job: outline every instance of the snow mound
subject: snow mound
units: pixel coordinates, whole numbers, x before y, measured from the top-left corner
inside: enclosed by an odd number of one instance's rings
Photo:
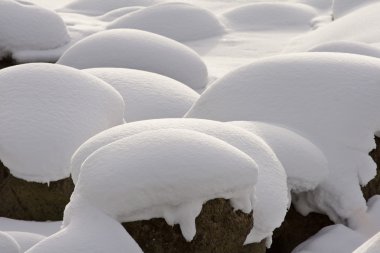
[[[125,124],[107,130],[91,138],[80,147],[72,157],[72,165],[71,167],[73,180],[76,184],[80,170],[80,167],[87,157],[96,150],[117,140],[137,134],[142,132],[163,129],[184,129],[196,131],[212,136],[226,142],[245,153],[255,160],[259,168],[258,181],[256,185],[256,201],[254,207],[254,227],[250,235],[247,239],[246,243],[259,242],[264,239],[271,236],[273,230],[281,225],[287,211],[287,207],[288,199],[286,181],[286,175],[282,166],[273,152],[263,140],[256,136],[242,129],[223,123],[214,121],[194,119],[160,119],[156,120],[149,120]],[[272,191],[267,191],[268,185],[277,185],[270,190]]]
[[[64,53],[57,63],[70,66],[81,69],[100,67],[114,67],[138,69],[156,73],[170,77],[183,83],[194,89],[200,89],[204,88],[207,82],[208,75],[206,66],[199,56],[192,50],[184,45],[165,37],[144,31],[129,29],[115,29],[107,31],[99,32],[84,39],[75,44]]]
[[[100,20],[107,21],[112,21],[125,15],[140,10],[144,9],[144,7],[140,6],[133,6],[131,7],[124,7],[120,8],[110,11],[99,17]]]
[[[143,6],[147,6],[152,5],[158,2],[157,0],[106,0],[108,1],[100,0],[76,0],[69,3],[60,10],[62,12],[68,12],[81,13],[89,15],[102,15],[110,11],[121,8],[126,7]]]
[[[64,219],[68,222],[61,230],[40,242],[27,251],[25,253],[79,253],[77,252],[86,253],[124,252],[133,253],[144,253],[137,244],[125,230],[120,223],[83,201],[80,203],[71,203],[66,207]]]
[[[20,65],[0,70],[0,132],[0,159],[14,176],[30,181],[43,182],[55,181],[69,176],[70,159],[77,147],[90,137],[101,131],[116,125],[123,123],[124,103],[119,93],[111,86],[97,78],[78,70],[59,65],[42,63]]]
[[[8,233],[0,231],[0,252],[3,253],[21,253],[20,247],[16,240],[10,235]]]
[[[297,0],[296,2],[305,4],[311,6],[320,10],[328,10],[332,8],[333,0]]]
[[[377,48],[366,43],[349,41],[333,41],[335,42],[330,42],[321,44],[309,50],[311,52],[336,52],[347,53],[363,55],[380,58],[380,49]]]
[[[329,172],[327,161],[321,150],[308,140],[300,135],[285,128],[261,122],[243,121],[230,122],[237,126],[239,126],[260,137],[271,147],[283,165],[286,171],[289,189],[296,193],[315,189],[327,176]]]
[[[298,205],[298,210],[305,214],[312,210],[327,213],[332,220],[337,221],[348,218],[359,210],[366,210],[366,204],[361,192],[360,185],[364,185],[375,176],[376,170],[375,164],[368,154],[375,146],[373,135],[380,130],[380,118],[376,117],[379,104],[380,88],[380,61],[376,58],[351,54],[331,53],[300,53],[266,58],[240,68],[218,80],[207,89],[186,115],[187,117],[229,121],[243,120],[248,121],[261,121],[283,126],[302,135],[321,149],[328,161],[330,172],[329,177],[318,186],[315,191],[308,192],[301,198],[306,202]]]
[[[339,224],[326,227],[322,229],[316,234],[295,248],[292,253],[344,253],[352,252],[366,240],[365,237],[358,233],[345,226]]]
[[[131,69],[113,68],[97,68],[84,70],[87,72],[99,78],[113,86],[122,96],[125,102],[125,118],[127,122],[157,118],[171,118],[182,117],[186,113],[199,97],[199,94],[185,85],[173,79],[157,74],[149,72]]]
[[[40,234],[46,236],[48,236],[58,231],[62,223],[58,221],[54,222],[47,222],[49,221],[43,222],[31,221],[17,220],[6,218],[0,217],[0,231],[15,231],[26,232],[34,234]]]
[[[335,18],[339,18],[362,7],[372,3],[378,2],[378,0],[359,0],[361,1],[355,0],[334,0],[332,6],[333,14]]]
[[[50,10],[39,7],[35,5],[27,5],[11,0],[2,0],[0,4],[0,60],[3,58],[23,50],[45,50],[60,47],[67,43],[70,39],[65,25],[61,17],[56,13]]]
[[[164,130],[147,131],[118,140],[100,148],[90,155],[81,166],[81,172],[72,197],[72,201],[88,200],[91,204],[118,220],[123,222],[149,219],[163,216],[169,225],[179,224],[183,235],[187,241],[191,241],[196,232],[195,219],[200,213],[203,203],[211,199],[220,198],[231,199],[232,206],[247,213],[252,212],[254,201],[254,186],[256,182],[258,173],[256,163],[248,155],[229,144],[217,138],[199,132],[181,129],[162,129]]]
[[[355,253],[376,253],[380,252],[380,232],[379,232],[358,248],[354,251],[352,252]]]
[[[179,41],[187,41],[208,38],[222,34],[225,31],[215,15],[209,11],[187,3],[165,3],[163,4],[155,5],[119,18],[108,25],[107,29],[128,28],[139,29],[155,33]]]
[[[16,240],[20,247],[20,252],[24,252],[39,242],[46,238],[47,237],[38,234],[22,232],[12,231],[8,231],[7,233]]]
[[[285,49],[285,52],[295,52],[306,51],[313,47],[320,45],[320,44],[335,41],[353,41],[369,43],[373,43],[380,42],[380,31],[377,24],[380,23],[380,3],[375,4],[369,4],[368,6],[361,8],[334,21],[327,25],[325,25],[316,30],[297,37],[290,42]]]
[[[310,22],[317,14],[315,9],[307,5],[296,3],[286,3],[276,2],[270,3],[260,2],[241,6],[225,12],[222,16],[227,26],[235,30],[264,30],[293,29],[310,29]]]

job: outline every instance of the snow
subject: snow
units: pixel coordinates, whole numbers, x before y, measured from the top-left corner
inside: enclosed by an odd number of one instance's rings
[[[28,233],[24,232],[10,231],[5,232],[15,239],[15,241],[19,244],[20,248],[20,252],[24,252],[42,240],[47,237],[38,234]]]
[[[215,82],[204,92],[187,114],[187,117],[211,119],[224,121],[245,120],[262,121],[280,125],[302,135],[320,148],[328,160],[330,175],[313,191],[302,194],[302,201],[298,202],[298,210],[305,214],[311,211],[326,212],[333,221],[342,222],[360,210],[366,211],[366,204],[361,192],[360,185],[364,185],[375,176],[376,166],[368,154],[375,146],[374,141],[374,135],[380,128],[380,120],[376,116],[380,93],[378,82],[380,81],[380,61],[376,58],[350,54],[328,53],[301,53],[266,58],[236,70]]]
[[[213,136],[224,141],[245,153],[255,160],[259,168],[258,181],[256,185],[256,202],[254,208],[254,227],[246,243],[257,242],[270,237],[274,229],[280,226],[286,214],[288,201],[286,181],[286,175],[282,166],[273,152],[262,139],[242,129],[223,123],[214,121],[194,119],[157,119],[125,124],[107,130],[91,138],[80,147],[73,156],[71,168],[73,180],[76,184],[78,177],[81,165],[89,155],[98,149],[122,138],[146,131],[172,128],[179,129],[186,129],[196,131]],[[267,191],[267,185],[274,185],[277,187],[272,187],[271,191]]]
[[[380,15],[378,15],[380,8],[380,2],[378,3],[370,4],[364,7],[354,11],[314,31],[300,35],[291,41],[285,49],[284,52],[300,52],[309,50],[311,48],[323,43],[342,40],[369,43],[373,43],[380,42],[380,31],[377,24],[380,22]],[[343,3],[348,0],[342,0]]]
[[[5,253],[21,253],[20,248],[20,247],[14,238],[7,233],[5,232],[0,231],[0,252]]]
[[[0,132],[0,158],[4,165],[9,168],[12,175],[28,181],[45,182],[59,180],[69,176],[70,158],[78,146],[90,137],[101,131],[113,126],[123,123],[124,105],[123,99],[117,91],[105,82],[81,71],[67,67],[53,64],[41,63],[34,63],[20,65],[0,70]]]
[[[355,253],[378,253],[380,250],[380,232],[378,233],[366,242],[354,251],[352,252]]]
[[[10,219],[2,217],[0,217],[0,231],[17,231],[35,234],[41,234],[39,235],[49,236],[54,233],[58,231],[61,225],[61,221],[52,222],[46,221],[48,222],[27,221]]]
[[[84,39],[75,44],[66,51],[58,61],[59,64],[65,65],[81,69],[87,68],[104,67],[114,67],[138,69],[156,73],[170,77],[187,85],[194,89],[200,89],[204,87],[208,80],[207,68],[198,54],[189,48],[175,41],[159,35],[143,31],[130,29],[114,29],[107,31],[99,32]]]
[[[140,10],[144,9],[144,7],[140,6],[133,6],[129,7],[124,7],[113,10],[106,13],[100,17],[98,18],[104,21],[112,21],[125,15]]]
[[[257,2],[259,3],[254,3],[237,7],[224,13],[223,16],[228,27],[232,29],[243,30],[266,30],[273,29],[277,30],[282,29],[300,29],[307,30],[311,28],[310,21],[317,15],[317,11],[313,8],[307,5],[296,3],[272,2]]]
[[[36,6],[37,5],[24,4],[11,0],[2,0],[0,4],[0,60],[5,57],[9,56],[14,56],[14,54],[27,50],[43,51],[44,50],[53,49],[65,45],[70,39],[65,25],[61,17],[56,13],[50,10]],[[17,61],[17,57],[12,57]]]
[[[247,213],[252,212],[254,201],[254,188],[257,178],[257,164],[248,155],[229,144],[217,138],[195,131],[180,129],[161,129],[163,130],[147,131],[115,141],[98,149],[85,160],[81,167],[81,172],[73,194],[71,202],[80,202],[86,200],[93,205],[119,221],[126,221],[143,220],[163,216],[169,225],[179,224],[183,235],[187,241],[191,241],[196,232],[195,219],[201,211],[203,203],[216,198],[231,199],[231,203],[235,208]]]
[[[128,28],[138,29],[158,34],[179,41],[199,40],[223,34],[224,29],[214,14],[209,11],[190,4],[182,3],[164,3],[145,8],[139,11],[118,18],[108,25],[107,29]]]
[[[106,0],[108,1],[100,0],[74,0],[63,7],[58,11],[64,12],[68,12],[81,13],[89,15],[101,15],[107,12],[124,7],[143,6],[147,6],[152,5],[158,2],[157,0]]]
[[[129,122],[147,119],[160,118],[172,118],[181,117],[186,113],[199,97],[197,93],[187,86],[173,79],[157,74],[149,72],[131,69],[113,68],[95,68],[84,71],[99,78],[113,86],[122,96],[125,102],[125,109],[124,113],[126,121]]]
[[[364,6],[368,5],[372,3],[378,2],[378,0],[359,0],[361,1],[355,0],[334,0],[332,6],[333,14],[335,18],[339,18],[351,12]]]
[[[70,207],[65,209],[65,218],[68,223],[61,230],[40,242],[27,251],[25,253],[79,253],[94,253],[117,252],[142,253],[142,251],[135,241],[131,237],[122,226],[122,225],[110,217],[83,201],[80,203],[70,203]]]
[[[380,49],[374,46],[372,46],[366,43],[349,41],[335,41],[331,42],[323,43],[309,50],[311,52],[338,52],[356,54],[364,55],[374,57],[380,58]]]
[[[262,138],[273,150],[283,165],[286,171],[289,189],[294,193],[311,190],[315,189],[329,174],[329,170],[327,161],[324,155],[318,147],[302,136],[285,128],[261,122],[243,121],[232,122],[233,125],[239,126]]]

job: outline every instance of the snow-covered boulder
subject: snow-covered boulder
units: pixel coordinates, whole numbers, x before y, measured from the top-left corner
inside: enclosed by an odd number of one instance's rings
[[[87,202],[83,201],[79,203],[71,203],[65,212],[65,217],[66,223],[61,230],[41,241],[27,251],[25,253],[79,253],[77,252],[86,253],[124,252],[133,253],[141,253],[143,252],[137,244],[117,221],[90,205]]]
[[[191,241],[196,234],[195,219],[201,211],[203,202],[217,198],[230,199],[233,207],[247,213],[252,211],[254,203],[254,187],[256,183],[258,170],[257,164],[248,155],[229,144],[217,138],[195,131],[179,129],[161,129],[163,130],[147,131],[115,141],[98,149],[85,160],[81,167],[81,172],[72,197],[72,202],[80,202],[85,200],[119,221],[147,220],[152,218],[163,217],[169,225],[179,224],[183,235],[187,241]]]
[[[314,47],[309,50],[311,52],[336,52],[347,53],[363,55],[380,58],[380,49],[376,47],[370,45],[366,43],[350,41],[335,41],[331,42],[323,43]]]
[[[134,135],[141,132],[163,129],[186,129],[201,132],[215,137],[224,141],[245,153],[255,160],[259,167],[259,173],[258,182],[256,185],[256,202],[254,208],[254,227],[249,237],[247,238],[246,243],[259,242],[267,237],[270,238],[273,230],[281,224],[286,214],[288,200],[287,196],[286,175],[282,166],[273,152],[262,139],[240,128],[224,123],[214,121],[194,119],[156,119],[125,124],[107,130],[91,138],[80,147],[73,156],[71,169],[74,182],[77,182],[81,166],[85,159],[98,149],[120,139]],[[267,192],[267,187],[272,184],[278,186]]]
[[[130,29],[115,29],[107,31],[99,32],[84,39],[75,44],[62,55],[57,63],[81,69],[87,68],[104,67],[114,67],[138,69],[156,73],[170,77],[183,83],[194,89],[200,89],[204,88],[208,80],[208,75],[206,66],[197,53],[180,43],[165,37],[148,32]]]
[[[21,253],[20,245],[17,242],[12,236],[5,232],[0,231],[0,252],[5,253]]]
[[[69,176],[70,159],[75,150],[86,140],[97,133],[113,126],[123,123],[124,102],[121,96],[112,86],[89,74],[64,66],[52,64],[35,63],[16,66],[0,70],[0,158],[12,175],[28,181],[45,182],[59,180]]]
[[[158,2],[157,0],[106,0],[108,1],[100,0],[76,0],[69,3],[59,10],[62,12],[68,12],[81,13],[89,15],[101,15],[113,10],[125,7],[143,6],[147,6],[152,5]]]
[[[359,210],[365,211],[366,205],[359,185],[364,185],[376,175],[376,165],[368,154],[375,145],[373,136],[380,128],[380,119],[377,115],[378,111],[380,91],[380,61],[376,58],[351,54],[329,53],[304,53],[302,54],[292,54],[262,59],[234,71],[217,81],[206,90],[188,113],[186,117],[230,121],[242,120],[249,121],[262,121],[279,125],[299,133],[320,148],[328,160],[330,175],[314,191],[308,192],[302,197],[304,203],[298,202],[298,210],[305,214],[313,210],[327,213],[332,220],[341,221],[353,215]]]
[[[318,147],[317,147],[307,139],[300,135],[285,128],[278,126],[262,122],[242,121],[231,122],[231,123],[247,130],[262,138],[272,149],[283,165],[286,171],[289,190],[295,193],[312,190],[316,188],[327,176],[329,172],[327,161],[324,155]]]
[[[379,232],[367,241],[354,251],[352,252],[355,253],[376,253],[380,252],[380,232]]]
[[[125,15],[140,10],[144,9],[144,7],[142,6],[133,6],[129,7],[124,7],[109,11],[98,18],[101,20],[106,21],[112,21]]]
[[[229,28],[236,30],[274,30],[283,29],[297,30],[299,29],[306,30],[311,29],[310,22],[317,14],[316,10],[313,8],[304,4],[295,3],[273,2],[265,3],[264,1],[250,4],[237,7],[224,13],[222,17]]]
[[[331,10],[333,2],[333,0],[295,0],[295,2],[302,3],[313,7],[323,11],[327,10]]]
[[[24,252],[39,242],[46,238],[46,236],[41,235],[33,233],[22,232],[14,231],[8,231],[7,234],[8,234],[15,239],[15,241],[19,244],[20,248],[20,252]]]
[[[335,41],[353,41],[369,43],[373,43],[380,42],[380,31],[377,24],[380,23],[380,17],[379,13],[380,9],[380,2],[378,3],[369,4],[364,7],[354,11],[328,24],[321,27],[314,31],[307,33],[295,38],[288,44],[284,51],[287,52],[300,52],[309,50],[309,49],[324,43]],[[346,0],[342,0],[344,3]]]
[[[126,28],[138,29],[147,31],[158,34],[179,41],[186,41],[202,39],[220,35],[224,32],[224,28],[219,22],[216,16],[212,12],[190,4],[184,3],[165,3],[163,4],[155,5],[121,17],[115,20],[107,26],[108,29]]]
[[[125,102],[125,109],[124,113],[126,121],[129,122],[147,119],[162,118],[173,118],[182,117],[186,113],[199,97],[199,94],[187,86],[173,79],[155,73],[131,69],[115,68],[95,68],[93,69],[86,69],[85,71],[99,78],[113,86],[122,96]]]
[[[339,18],[364,6],[368,5],[372,3],[379,2],[378,0],[359,0],[361,1],[355,0],[333,0],[332,10],[335,18]]]
[[[66,27],[61,17],[56,13],[50,10],[34,5],[24,4],[11,0],[2,0],[0,3],[0,60],[5,57],[14,57],[14,55],[20,51],[31,50],[43,50],[52,49],[63,46],[65,44],[70,40]]]

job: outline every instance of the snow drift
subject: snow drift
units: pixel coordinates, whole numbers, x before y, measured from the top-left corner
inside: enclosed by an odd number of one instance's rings
[[[376,47],[370,45],[366,43],[349,41],[335,41],[333,42],[323,43],[309,50],[311,52],[336,52],[347,53],[363,55],[380,58],[380,49]]]

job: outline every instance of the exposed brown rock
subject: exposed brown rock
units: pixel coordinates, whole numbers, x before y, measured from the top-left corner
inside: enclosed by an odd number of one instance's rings
[[[10,55],[1,59],[0,60],[0,69],[15,65],[17,64],[12,58]]]
[[[376,136],[375,137],[376,148],[369,153],[369,154],[375,162],[377,165],[377,173],[376,177],[369,182],[365,187],[362,187],[363,194],[366,200],[367,200],[373,196],[376,195],[380,194],[380,138]]]
[[[247,252],[256,253],[264,253],[266,248],[261,245],[251,246],[252,251],[244,251],[243,244],[246,237],[252,228],[253,220],[252,214],[245,214],[239,211],[235,212],[228,201],[223,199],[216,199],[207,202],[203,207],[201,214],[197,217],[196,222],[197,233],[194,239],[190,242],[186,242],[182,235],[178,224],[173,227],[168,225],[164,219],[155,219],[125,223],[122,224],[130,234],[138,243],[145,253],[243,253]]]

